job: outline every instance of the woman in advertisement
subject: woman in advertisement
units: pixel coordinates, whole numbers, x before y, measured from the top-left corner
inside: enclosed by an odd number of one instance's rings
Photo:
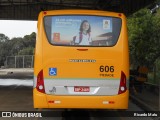
[[[92,41],[90,33],[91,31],[91,27],[88,21],[87,20],[83,20],[80,26],[80,30],[79,28],[80,32],[75,36],[74,36],[73,40],[75,45],[91,45]]]

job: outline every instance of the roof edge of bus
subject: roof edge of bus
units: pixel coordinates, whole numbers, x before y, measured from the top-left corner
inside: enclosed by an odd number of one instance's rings
[[[39,13],[44,13],[44,14],[52,12],[57,12],[58,14],[84,14],[82,13],[86,14],[87,12],[97,14],[94,12],[100,13],[104,13],[115,14],[119,14],[124,15],[124,13],[111,11],[98,10],[94,10],[82,9],[64,9],[66,10],[50,10],[42,11]],[[76,13],[79,12],[81,13]],[[63,11],[63,13],[61,12]]]

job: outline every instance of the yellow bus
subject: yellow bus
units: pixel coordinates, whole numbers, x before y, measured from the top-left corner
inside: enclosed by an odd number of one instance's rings
[[[34,83],[33,94],[34,108],[73,108],[106,109],[128,109],[129,87],[129,61],[128,42],[126,20],[124,14],[111,12],[92,10],[54,10],[52,11],[43,11],[39,14],[38,21],[38,29],[36,41],[35,55],[34,72]]]

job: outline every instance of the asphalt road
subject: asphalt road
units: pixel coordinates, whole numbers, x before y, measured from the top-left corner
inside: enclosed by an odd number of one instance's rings
[[[130,100],[129,103],[129,108],[127,111],[129,112],[123,112],[115,110],[109,111],[111,110],[89,110],[85,109],[75,110],[71,109],[67,110],[63,109],[34,109],[33,106],[32,87],[33,86],[24,86],[18,85],[20,86],[11,85],[13,86],[0,86],[0,111],[33,111],[31,112],[37,111],[35,112],[42,111],[46,111],[53,112],[53,114],[59,114],[52,117],[34,118],[0,118],[0,120],[6,120],[4,119],[13,120],[56,120],[144,120],[159,120],[158,118],[144,117],[127,117],[127,114],[133,114],[133,112],[135,112],[140,111],[145,112]]]

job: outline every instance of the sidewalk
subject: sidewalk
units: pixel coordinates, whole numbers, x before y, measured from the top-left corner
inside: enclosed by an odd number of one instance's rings
[[[160,96],[151,91],[151,90],[144,88],[142,92],[143,93],[136,92],[138,93],[132,94],[130,94],[130,98],[139,105],[139,106],[144,108],[144,110],[149,111],[160,111]]]
[[[18,79],[29,78],[33,78],[33,68],[11,68],[7,69],[0,69],[0,78],[14,78]]]

